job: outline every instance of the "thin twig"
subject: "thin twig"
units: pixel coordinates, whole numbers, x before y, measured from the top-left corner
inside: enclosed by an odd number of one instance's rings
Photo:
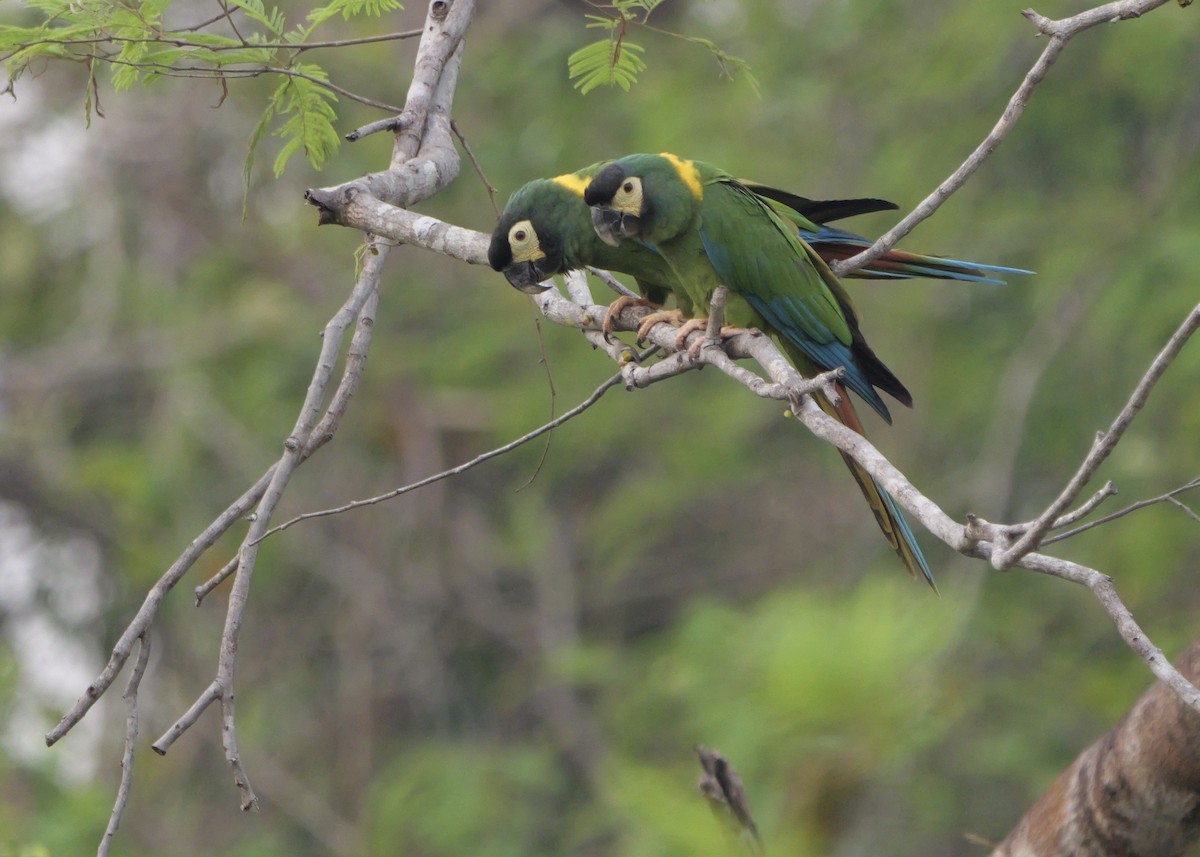
[[[309,74],[285,67],[271,66],[264,66],[247,69],[224,68],[210,69],[202,67],[176,67],[163,64],[130,62],[112,58],[98,57],[98,59],[113,65],[123,65],[137,67],[141,69],[154,69],[156,74],[166,77],[185,79],[257,78],[265,74],[274,74],[302,79],[356,102],[381,110],[394,113],[401,109],[396,106],[360,95],[331,82]]]
[[[163,754],[213,701],[220,700],[222,709],[222,739],[227,762],[231,767],[244,811],[257,808],[257,798],[241,759],[237,744],[234,687],[238,641],[261,537],[296,468],[305,460],[305,450],[313,437],[322,413],[321,405],[340,349],[340,333],[347,326],[344,317],[353,307],[360,306],[358,333],[373,330],[373,314],[378,298],[378,285],[388,248],[384,244],[366,255],[359,278],[350,297],[327,327],[320,356],[297,420],[284,446],[284,452],[275,467],[238,554],[238,564],[226,609],[226,619],[221,639],[216,677],[187,712],[152,746]]]
[[[1051,526],[1051,530],[1059,529],[1074,523],[1092,512],[1108,497],[1115,496],[1118,492],[1113,482],[1109,481],[1076,509],[1057,518]],[[1005,525],[1004,529],[1009,536],[1015,537],[1023,533],[1033,526],[1034,521],[1022,523]],[[1051,540],[1044,540],[1042,544],[1048,544]]]
[[[213,53],[244,50],[248,48],[274,50],[279,49],[298,52],[315,49],[348,47],[381,42],[401,40],[420,36],[424,30],[417,29],[367,37],[311,42],[248,42],[242,39],[236,44],[225,45],[195,42],[186,39],[166,37],[121,37],[112,35],[69,39],[48,38],[30,42],[15,43],[14,51],[4,54],[8,56],[20,50],[37,45],[84,46],[139,44],[159,44],[182,48],[198,49]],[[177,32],[193,32],[225,18],[225,15],[219,15],[208,21],[193,27],[183,28]],[[96,55],[103,60],[109,57]]]
[[[111,685],[131,654],[133,645],[151,626],[163,599],[206,550],[236,523],[242,519],[263,494],[273,471],[273,466],[224,511],[190,543],[183,553],[150,589],[142,605],[118,640],[103,671],[89,685],[73,706],[46,736],[47,745],[52,746],[77,724]]]
[[[1037,547],[1054,522],[1074,500],[1082,489],[1115,448],[1127,429],[1146,402],[1154,386],[1169,367],[1188,340],[1200,325],[1200,305],[1197,305],[1172,336],[1138,383],[1129,400],[1107,431],[1099,435],[1079,468],[1055,501],[1051,503],[1038,519],[1006,550],[999,551],[992,556],[993,565],[998,569],[1008,568],[1021,556]]]
[[[226,756],[226,760],[232,771],[235,785],[241,796],[240,808],[244,812],[258,810],[258,800],[249,780],[237,745],[234,698],[231,685],[222,688],[221,698],[222,710],[222,741]],[[231,652],[229,670],[231,683],[233,666]],[[236,642],[232,649],[236,652]]]
[[[139,731],[138,691],[149,661],[150,649],[150,635],[148,630],[139,637],[139,653],[122,696],[126,703],[127,709],[125,742],[121,765],[121,777],[115,802],[107,827],[98,847],[97,857],[106,857],[118,828],[126,806],[132,785],[136,743]]]
[[[1165,501],[1178,508],[1195,521],[1200,523],[1200,514],[1198,514],[1188,506],[1174,497],[1167,497]]]
[[[221,689],[215,681],[210,683],[185,712],[152,745],[152,749],[160,755],[164,755],[178,738],[199,719],[200,715],[215,701],[220,697]]]
[[[1130,611],[1118,596],[1112,578],[1096,570],[1075,563],[1041,554],[1032,553],[1023,556],[1019,563],[1022,567],[1083,585],[1090,589],[1104,610],[1109,615],[1121,636],[1135,653],[1139,655],[1158,679],[1170,686],[1189,707],[1200,713],[1200,690],[1185,678],[1152,642],[1134,619]]]
[[[578,405],[530,432],[502,446],[481,454],[466,462],[415,482],[372,497],[357,500],[335,507],[302,514],[272,528],[261,535],[259,541],[307,520],[339,514],[363,507],[378,504],[434,483],[457,475],[510,451],[563,424],[594,405],[608,390],[622,382],[621,374],[617,373],[606,380],[589,396]]]
[[[1189,482],[1160,496],[1139,501],[1090,523],[1056,535],[1042,541],[1042,547],[1047,545],[1070,538],[1083,532],[1127,515],[1143,508],[1163,502],[1170,502],[1179,494],[1200,487],[1200,476]]]
[[[232,559],[228,561],[224,567],[202,584],[196,587],[194,591],[195,597],[195,603],[198,607],[205,597],[228,578],[232,574],[236,571],[237,565],[239,560],[236,554]]]
[[[555,416],[557,401],[557,391],[541,325],[541,320],[535,310],[532,315],[532,320],[534,325],[539,355],[538,363],[542,366],[546,377],[547,389],[549,394],[548,409],[551,420]],[[548,456],[553,438],[552,430],[547,435],[538,461],[526,482],[517,488],[515,493],[523,490],[531,485],[540,473]]]
[[[1065,39],[1057,37],[1050,41],[1009,101],[1000,119],[984,139],[958,168],[896,225],[881,236],[867,249],[845,260],[834,262],[830,266],[836,275],[843,277],[849,272],[867,265],[892,249],[919,224],[933,214],[956,191],[963,186],[1007,136],[1023,113],[1036,87],[1043,79],[1065,46]]]
[[[1059,21],[1051,21],[1028,9],[1023,14],[1050,40],[1009,101],[999,120],[985,138],[959,167],[905,217],[864,251],[848,259],[833,263],[830,268],[839,276],[868,264],[890,250],[920,223],[931,215],[972,176],[1008,135],[1025,110],[1036,88],[1043,80],[1069,40],[1080,32],[1102,23],[1138,17],[1164,4],[1169,0],[1118,0]]]
[[[402,129],[408,118],[402,115],[397,115],[374,121],[345,134],[345,139],[350,142],[355,142],[367,136],[386,131],[395,133]]]
[[[1063,515],[1053,522],[1052,529],[1057,529],[1071,524],[1081,519],[1091,513],[1105,500],[1109,497],[1114,496],[1118,493],[1114,483],[1110,479],[1096,493],[1072,512]]]
[[[628,288],[609,272],[592,266],[587,266],[586,270],[591,274],[599,279],[611,289],[619,295],[634,298],[640,297],[636,292]]]
[[[228,8],[223,8],[222,12],[194,25],[183,27],[178,30],[180,32],[196,32],[220,21],[224,19],[230,14]]]
[[[497,189],[490,181],[476,157],[469,143],[454,119],[450,120],[450,128],[457,137],[485,188],[488,194],[493,211],[497,218],[501,215],[497,202]]]

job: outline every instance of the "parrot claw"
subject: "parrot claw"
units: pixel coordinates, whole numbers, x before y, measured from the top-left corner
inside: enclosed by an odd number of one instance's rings
[[[708,323],[708,318],[698,319],[694,318],[686,321],[679,329],[676,334],[675,341],[675,350],[680,351],[687,350],[694,357],[698,352],[698,347],[694,355],[687,346],[686,341],[691,334],[697,330],[702,330],[706,328]],[[703,343],[703,338],[696,340],[698,344]]]
[[[677,309],[671,310],[654,312],[644,317],[637,330],[636,341],[640,344],[648,338],[650,330],[658,323],[663,322],[677,326],[683,323],[684,319],[682,312]]]
[[[606,337],[611,335],[617,318],[624,309],[630,306],[643,306],[652,307],[656,305],[646,298],[636,298],[626,295],[622,295],[612,302],[607,309],[602,326],[602,331]]]

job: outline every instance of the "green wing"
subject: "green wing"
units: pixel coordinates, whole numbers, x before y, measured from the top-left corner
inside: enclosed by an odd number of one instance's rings
[[[759,198],[733,179],[721,178],[705,184],[699,227],[704,250],[723,284],[747,301],[769,326],[822,369],[846,367],[846,386],[854,390],[890,423],[889,411],[873,387],[873,366],[864,365],[857,346],[862,343],[852,305],[819,257]]]

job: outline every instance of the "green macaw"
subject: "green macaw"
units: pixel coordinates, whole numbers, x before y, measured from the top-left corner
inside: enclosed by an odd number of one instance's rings
[[[675,293],[677,313],[655,313],[639,328],[639,340],[653,324],[665,318],[690,318],[694,310],[685,292],[673,287],[674,276],[665,260],[654,251],[636,244],[613,247],[601,241],[591,226],[589,210],[583,200],[583,192],[594,175],[606,162],[601,162],[569,174],[529,182],[511,196],[492,235],[488,254],[491,267],[502,272],[515,288],[533,294],[545,288],[539,284],[554,275],[588,266],[634,275],[642,299],[634,302],[622,297],[613,304],[604,322],[607,330],[616,311],[631,302],[660,308],[671,293]],[[747,182],[784,216],[798,217],[797,224],[822,229],[813,222],[896,208],[893,203],[875,199],[818,201]],[[847,241],[859,237],[830,229],[829,245],[848,255]]]
[[[589,266],[633,275],[646,305],[661,306],[674,291],[677,305],[684,317],[691,317],[693,309],[685,291],[673,288],[674,276],[665,260],[651,249],[630,241],[615,249],[600,240],[592,228],[583,193],[591,179],[608,162],[601,162],[566,175],[531,181],[512,194],[491,237],[488,256],[492,268],[503,273],[514,287],[533,294],[542,290],[540,283],[557,274]],[[865,213],[896,209],[895,204],[876,199],[817,201],[748,181],[742,182],[796,227],[802,237],[827,261],[848,258],[872,243],[864,237],[827,226],[827,222]],[[996,274],[1029,273],[1018,269],[986,265],[892,250],[866,267],[850,273],[851,277],[877,279],[924,277],[1002,284]]]
[[[823,410],[860,434],[865,432],[843,385],[857,393],[890,423],[892,418],[876,387],[911,408],[911,394],[865,343],[854,305],[826,263],[777,210],[723,170],[665,153],[631,155],[607,164],[596,173],[584,193],[598,238],[619,250],[630,244],[657,252],[672,267],[674,285],[692,307],[706,308],[715,289],[723,283],[729,290],[725,321],[735,327],[762,329],[776,336],[802,375],[844,366],[846,373],[837,405],[820,393],[814,397]],[[913,534],[894,499],[850,456],[842,453],[888,541],[914,578],[919,574],[936,590],[933,578]]]

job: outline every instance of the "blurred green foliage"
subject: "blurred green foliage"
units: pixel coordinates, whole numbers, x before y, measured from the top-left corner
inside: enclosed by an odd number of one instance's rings
[[[212,678],[226,590],[194,609],[189,589],[223,566],[238,534],[225,538],[165,603],[144,688],[137,777],[116,848],[125,855],[617,855],[730,854],[732,847],[695,792],[694,744],[722,749],[740,772],[770,851],[790,854],[977,854],[966,833],[999,840],[1038,792],[1151,681],[1086,591],[1021,571],[999,575],[923,539],[943,596],[906,581],[836,455],[768,404],[710,370],[632,394],[616,390],[551,438],[394,502],[296,527],[264,545],[238,658],[240,748],[264,809],[240,815],[211,712],[162,759],[147,749]],[[94,613],[74,617],[39,577],[28,600],[0,605],[11,656],[0,649],[0,708],[10,725],[0,749],[0,853],[70,855],[95,847],[112,806],[124,715],[117,692],[89,716],[103,727],[40,750],[41,737],[84,685],[51,680],[23,659],[28,622],[50,622],[87,648],[91,676],[150,585],[186,544],[276,457],[308,382],[323,326],[350,288],[358,235],[317,225],[301,191],[384,168],[391,146],[382,134],[342,148],[320,175],[293,161],[279,181],[256,167],[242,219],[242,162],[273,82],[191,83],[99,95],[106,117],[83,132],[80,70],[47,64],[0,107],[0,436],[0,500],[21,509],[46,545],[81,535],[101,548],[96,581],[70,562],[53,567]],[[916,409],[869,427],[878,446],[951,515],[1028,520],[1055,495],[1195,299],[1200,89],[1199,18],[1170,4],[1141,19],[1090,31],[1071,43],[1012,134],[974,179],[904,243],[914,249],[1037,270],[1004,286],[851,284],[870,343],[914,392]],[[638,34],[649,63],[631,90],[574,91],[565,58],[588,41],[580,5],[485,3],[471,28],[453,114],[501,197],[525,181],[632,151],[673,150],[812,197],[880,196],[913,206],[981,140],[1043,45],[1013,3],[738,2],[666,3],[654,12],[660,27],[711,39],[750,64],[761,91],[725,78],[711,54],[672,37]],[[281,516],[383,492],[511,440],[588,395],[614,368],[572,332],[538,322],[529,303],[493,273],[406,248],[393,253],[364,383],[334,443],[300,470]],[[1162,504],[1055,546],[1053,551],[1107,571],[1154,641],[1173,654],[1195,634],[1197,523]],[[1200,472],[1200,352],[1190,347],[1166,376],[1102,475],[1121,489],[1108,508],[1170,490]],[[391,43],[321,53],[322,66],[340,86],[386,101],[402,101],[414,45]],[[421,210],[486,233],[495,219],[486,191],[465,162],[460,179]],[[375,20],[326,23],[346,38],[420,26],[421,7]],[[343,98],[336,123],[341,134],[380,115]],[[847,225],[874,236],[894,220],[875,214]],[[69,776],[62,759],[93,758]]]

